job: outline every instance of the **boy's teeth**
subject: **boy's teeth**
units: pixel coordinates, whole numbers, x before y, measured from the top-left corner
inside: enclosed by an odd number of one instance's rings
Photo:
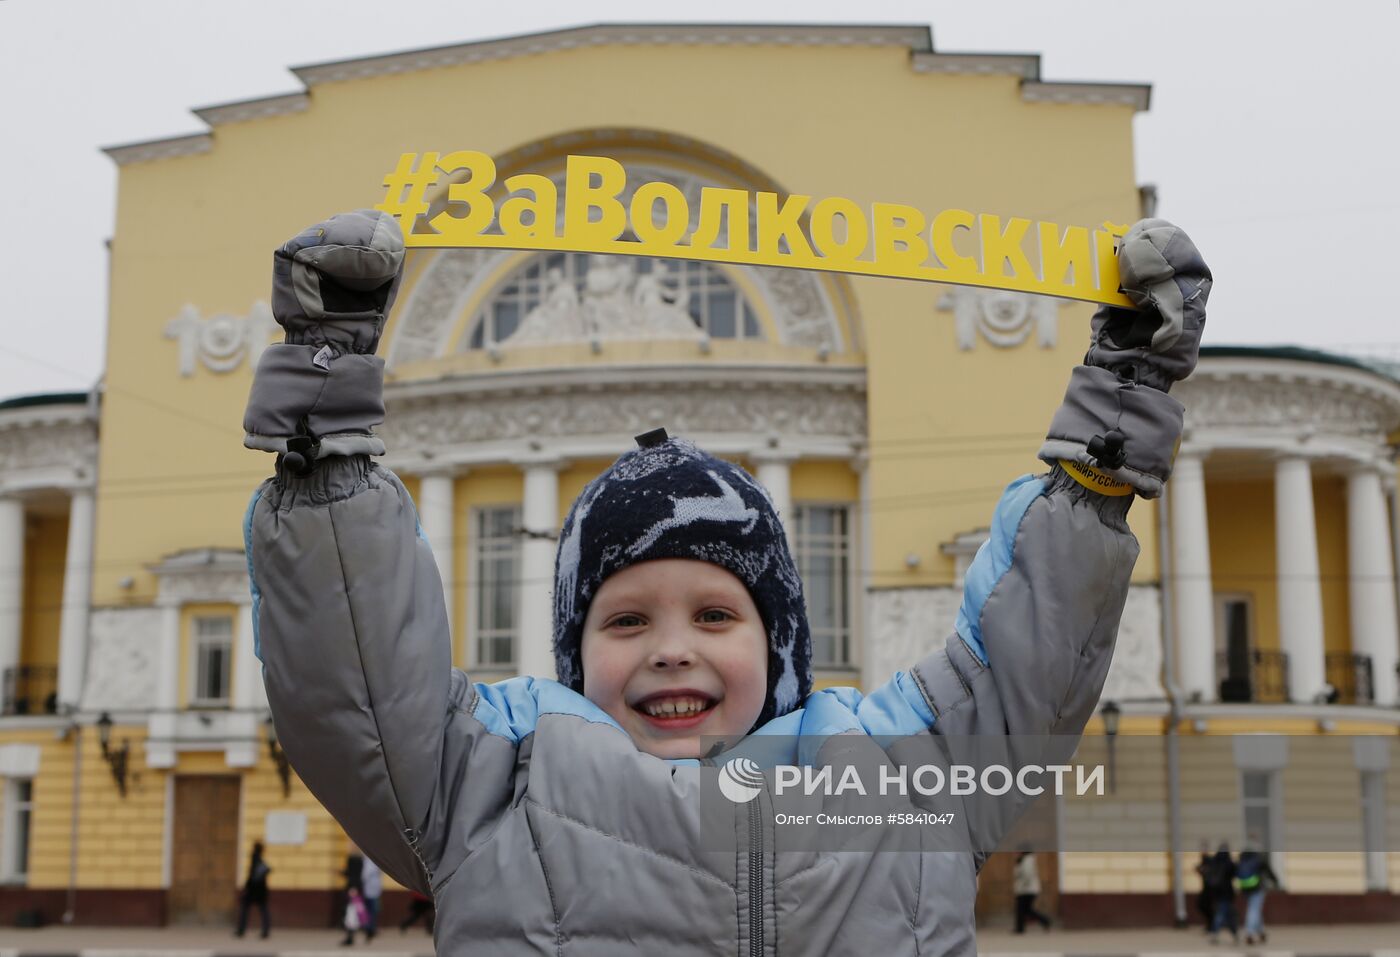
[[[686,697],[681,698],[673,698],[661,699],[647,703],[644,708],[647,713],[652,716],[689,716],[702,710],[706,707],[704,699]]]

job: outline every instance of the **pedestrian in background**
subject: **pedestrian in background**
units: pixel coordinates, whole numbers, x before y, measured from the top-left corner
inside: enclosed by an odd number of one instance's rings
[[[1245,898],[1245,944],[1263,943],[1268,940],[1263,921],[1263,906],[1268,890],[1274,887],[1280,887],[1281,883],[1271,866],[1267,852],[1263,851],[1257,834],[1251,834],[1245,849],[1240,856],[1237,869],[1238,885]]]
[[[1202,919],[1203,932],[1210,933],[1214,919],[1215,909],[1210,887],[1210,871],[1212,860],[1208,840],[1202,839],[1200,843],[1200,857],[1195,869],[1201,880],[1201,889],[1196,899],[1196,905]]]
[[[363,919],[360,913],[364,910],[363,893],[363,873],[366,859],[361,854],[358,847],[352,843],[345,867],[341,872],[345,880],[345,895],[346,899],[342,924],[347,934],[341,942],[341,946],[350,946],[354,944],[354,935],[356,930],[364,929],[367,922],[367,912]]]
[[[1028,850],[1022,850],[1018,856],[1013,873],[1013,891],[1016,901],[1015,924],[1015,933],[1020,934],[1024,932],[1027,921],[1032,920],[1038,921],[1047,932],[1052,922],[1047,916],[1036,910],[1034,906],[1035,900],[1041,890],[1037,862],[1034,854]]]
[[[260,842],[254,842],[252,849],[247,878],[241,893],[238,922],[235,936],[241,937],[245,934],[250,907],[255,905],[259,908],[261,919],[261,938],[266,939],[270,934],[270,918],[268,906],[268,892],[267,879],[271,869],[263,859],[264,845]]]
[[[382,893],[382,872],[376,863],[366,855],[363,859],[361,882],[361,891],[368,913],[368,921],[365,929],[367,942],[373,940],[377,933],[380,904]]]
[[[1210,928],[1212,944],[1218,942],[1221,929],[1228,928],[1234,941],[1238,943],[1239,938],[1234,885],[1236,874],[1236,867],[1227,843],[1221,843],[1217,852],[1211,860],[1209,870],[1210,879],[1209,883],[1210,893],[1214,902],[1215,910]]]

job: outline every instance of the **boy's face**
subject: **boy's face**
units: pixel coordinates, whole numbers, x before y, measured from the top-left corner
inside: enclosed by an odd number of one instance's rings
[[[607,578],[592,601],[584,624],[581,651],[585,696],[614,718],[631,736],[639,749],[662,758],[700,758],[702,735],[719,736],[734,743],[756,722],[766,700],[768,647],[764,626],[747,588],[735,575],[717,565],[689,559],[662,559],[635,564]]]

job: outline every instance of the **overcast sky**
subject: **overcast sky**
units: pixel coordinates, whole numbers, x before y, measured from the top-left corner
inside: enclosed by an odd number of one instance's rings
[[[1153,87],[1151,110],[1135,119],[1138,181],[1159,186],[1160,212],[1191,232],[1216,274],[1207,341],[1385,348],[1400,357],[1400,310],[1393,290],[1400,271],[1400,160],[1400,0],[1132,0],[926,0],[919,2],[708,0],[703,4],[627,2],[493,4],[423,0],[240,0],[239,4],[178,0],[0,0],[0,176],[5,199],[0,237],[0,398],[38,391],[86,390],[101,374],[105,344],[107,240],[112,231],[117,167],[98,147],[204,131],[190,108],[300,90],[290,66],[603,21],[846,22],[929,24],[939,52],[1040,52],[1043,79],[1149,82]]]

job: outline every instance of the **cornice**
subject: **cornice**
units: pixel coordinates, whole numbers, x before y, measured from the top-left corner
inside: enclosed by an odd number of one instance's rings
[[[309,90],[320,84],[604,46],[677,45],[831,47],[903,47],[910,52],[912,70],[919,73],[1010,75],[1022,78],[1022,98],[1029,102],[1130,105],[1136,110],[1147,110],[1151,86],[1138,84],[1045,82],[1039,79],[1040,59],[1036,54],[935,53],[928,26],[841,24],[688,24],[624,23],[598,24],[305,65],[290,68],[305,87],[302,91],[197,108],[191,111],[210,127],[303,111],[309,107]],[[111,146],[102,150],[119,165],[203,153],[212,149],[212,134],[204,133]]]
[[[963,75],[1011,75],[1027,80],[1039,80],[1040,58],[1038,54],[1021,54],[914,52],[911,56],[911,66],[915,73],[929,73]]]
[[[865,374],[860,368],[799,368],[757,365],[704,366],[655,365],[601,369],[535,369],[516,372],[479,374],[392,386],[386,399],[387,415],[380,433],[390,451],[389,460],[410,470],[517,461],[534,454],[567,459],[615,455],[626,438],[660,426],[695,440],[717,454],[762,454],[771,436],[780,436],[783,446],[807,457],[848,458],[867,436]]]
[[[1027,102],[1065,104],[1114,105],[1131,106],[1135,112],[1148,110],[1150,102],[1151,86],[1146,84],[1123,83],[1073,82],[1029,80],[1021,84],[1021,98]]]
[[[1194,374],[1178,386],[1177,397],[1186,405],[1188,428],[1220,425],[1220,411],[1228,411],[1228,425],[1265,425],[1284,424],[1310,428],[1315,432],[1335,431],[1341,434],[1355,434],[1359,429],[1387,434],[1400,427],[1400,384],[1380,374],[1345,366],[1274,358],[1203,358]],[[1290,398],[1287,409],[1278,407],[1277,398]]]
[[[0,436],[12,429],[20,429],[32,427],[49,428],[68,425],[96,424],[96,420],[87,402],[82,402],[59,404],[39,404],[0,409]]]
[[[309,107],[310,97],[304,92],[287,94],[212,105],[191,110],[198,118],[213,126],[305,111]]]
[[[307,87],[325,83],[442,67],[608,45],[704,45],[861,46],[903,46],[914,51],[931,51],[931,34],[927,27],[909,26],[735,24],[600,24],[296,67],[291,70]]]
[[[594,394],[655,387],[681,391],[694,388],[752,391],[777,387],[865,393],[866,369],[855,366],[793,366],[753,363],[730,363],[682,364],[652,363],[635,365],[539,368],[478,372],[429,380],[400,381],[386,384],[386,404],[394,409],[417,400],[449,396],[478,397],[487,394],[498,397]]]
[[[101,148],[103,152],[113,159],[119,166],[139,162],[205,153],[211,151],[213,144],[213,136],[208,132],[169,138],[152,140]]]
[[[86,404],[78,405],[36,405],[0,410],[0,493],[13,494],[49,488],[76,489],[92,488],[98,451],[98,427],[92,411]]]
[[[168,607],[196,601],[216,601],[240,604],[251,600],[248,589],[247,560],[242,550],[222,548],[202,548],[182,551],[168,556],[160,562],[146,567],[158,578],[157,606]]]

